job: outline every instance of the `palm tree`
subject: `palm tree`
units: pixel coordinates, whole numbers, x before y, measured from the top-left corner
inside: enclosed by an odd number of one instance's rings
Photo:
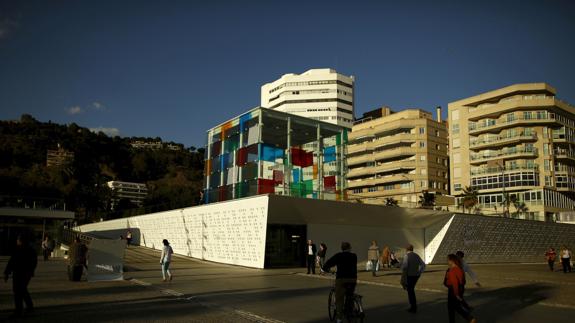
[[[423,191],[419,198],[419,204],[420,204],[422,208],[433,208],[433,207],[435,204],[435,195],[426,191]]]
[[[503,206],[503,217],[509,217],[509,212],[511,204],[513,204],[515,203],[516,197],[515,195],[511,195],[507,192],[506,192],[504,193],[503,194],[503,200],[500,204]]]
[[[474,187],[466,186],[463,190],[463,197],[460,206],[463,207],[463,213],[465,213],[466,208],[470,212],[476,207],[479,202],[478,197],[478,191]]]
[[[389,197],[385,199],[385,206],[398,206],[398,201],[392,197]]]
[[[525,213],[529,211],[529,209],[525,203],[526,202],[520,201],[519,201],[516,199],[514,199],[513,204],[516,210],[515,215],[515,217],[517,217],[521,214]]]

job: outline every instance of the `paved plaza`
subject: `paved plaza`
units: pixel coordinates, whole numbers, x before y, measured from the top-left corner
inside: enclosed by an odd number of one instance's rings
[[[215,264],[178,256],[173,258],[174,282],[162,283],[159,265],[159,252],[132,246],[127,250],[125,281],[107,282],[68,282],[66,275],[66,263],[62,260],[40,261],[36,274],[29,287],[36,306],[35,312],[18,321],[53,322],[171,321],[188,322],[327,322],[327,297],[332,281],[329,277],[305,275],[305,269],[281,269],[261,270]],[[564,274],[560,272],[549,272],[545,264],[515,264],[511,265],[473,265],[483,285],[480,289],[468,283],[467,299],[474,308],[479,322],[572,322],[575,315],[575,274]],[[367,322],[446,322],[446,292],[442,285],[445,266],[429,266],[418,285],[419,312],[415,315],[406,312],[407,304],[406,294],[399,285],[400,272],[394,270],[384,271],[374,278],[369,273],[361,272],[357,292],[363,295]],[[6,321],[12,310],[11,285],[2,282],[0,290],[0,321]],[[7,258],[0,258],[0,268],[4,268]]]

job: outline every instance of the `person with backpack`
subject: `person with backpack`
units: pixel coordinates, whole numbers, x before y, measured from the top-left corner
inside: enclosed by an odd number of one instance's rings
[[[476,319],[471,314],[471,309],[463,298],[464,290],[466,281],[465,278],[465,274],[461,266],[460,259],[456,254],[450,254],[447,256],[448,264],[448,269],[446,272],[444,279],[444,284],[448,289],[448,314],[450,323],[455,323],[455,312],[456,312],[469,322],[476,322]]]
[[[173,250],[169,243],[167,239],[163,239],[163,242],[162,240],[164,246],[162,250],[160,262],[162,270],[163,282],[170,281],[172,281],[173,277],[169,268],[171,261]],[[167,274],[168,278],[165,278]]]

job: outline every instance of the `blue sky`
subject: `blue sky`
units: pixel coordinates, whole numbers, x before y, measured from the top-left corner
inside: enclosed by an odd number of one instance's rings
[[[417,107],[432,111],[437,104],[446,108],[448,102],[514,83],[544,81],[554,86],[561,98],[575,105],[575,2],[567,0],[541,1],[231,1],[32,1],[0,0],[0,119],[15,119],[27,112],[42,121],[77,124],[92,128],[103,128],[123,136],[150,136],[197,146],[204,145],[206,129],[259,104],[260,86],[290,72],[300,73],[310,68],[329,67],[356,77],[356,116],[384,104],[398,110],[408,107]]]

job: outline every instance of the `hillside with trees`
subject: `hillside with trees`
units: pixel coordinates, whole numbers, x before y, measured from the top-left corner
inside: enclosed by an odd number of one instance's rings
[[[75,211],[79,222],[87,222],[190,206],[197,204],[203,180],[203,150],[192,147],[185,149],[182,144],[168,143],[158,149],[133,148],[131,143],[137,140],[141,142],[160,142],[160,138],[138,138],[110,137],[103,133],[94,133],[73,123],[68,125],[39,122],[29,115],[23,115],[19,121],[0,121],[0,195],[2,199],[14,198],[53,199],[63,200],[68,210]],[[109,204],[111,193],[106,184],[112,180],[147,183],[149,192],[143,206],[139,208],[129,203],[121,203],[113,212]],[[55,167],[47,165],[47,151],[57,149],[58,146],[74,154],[73,160],[68,164]]]

